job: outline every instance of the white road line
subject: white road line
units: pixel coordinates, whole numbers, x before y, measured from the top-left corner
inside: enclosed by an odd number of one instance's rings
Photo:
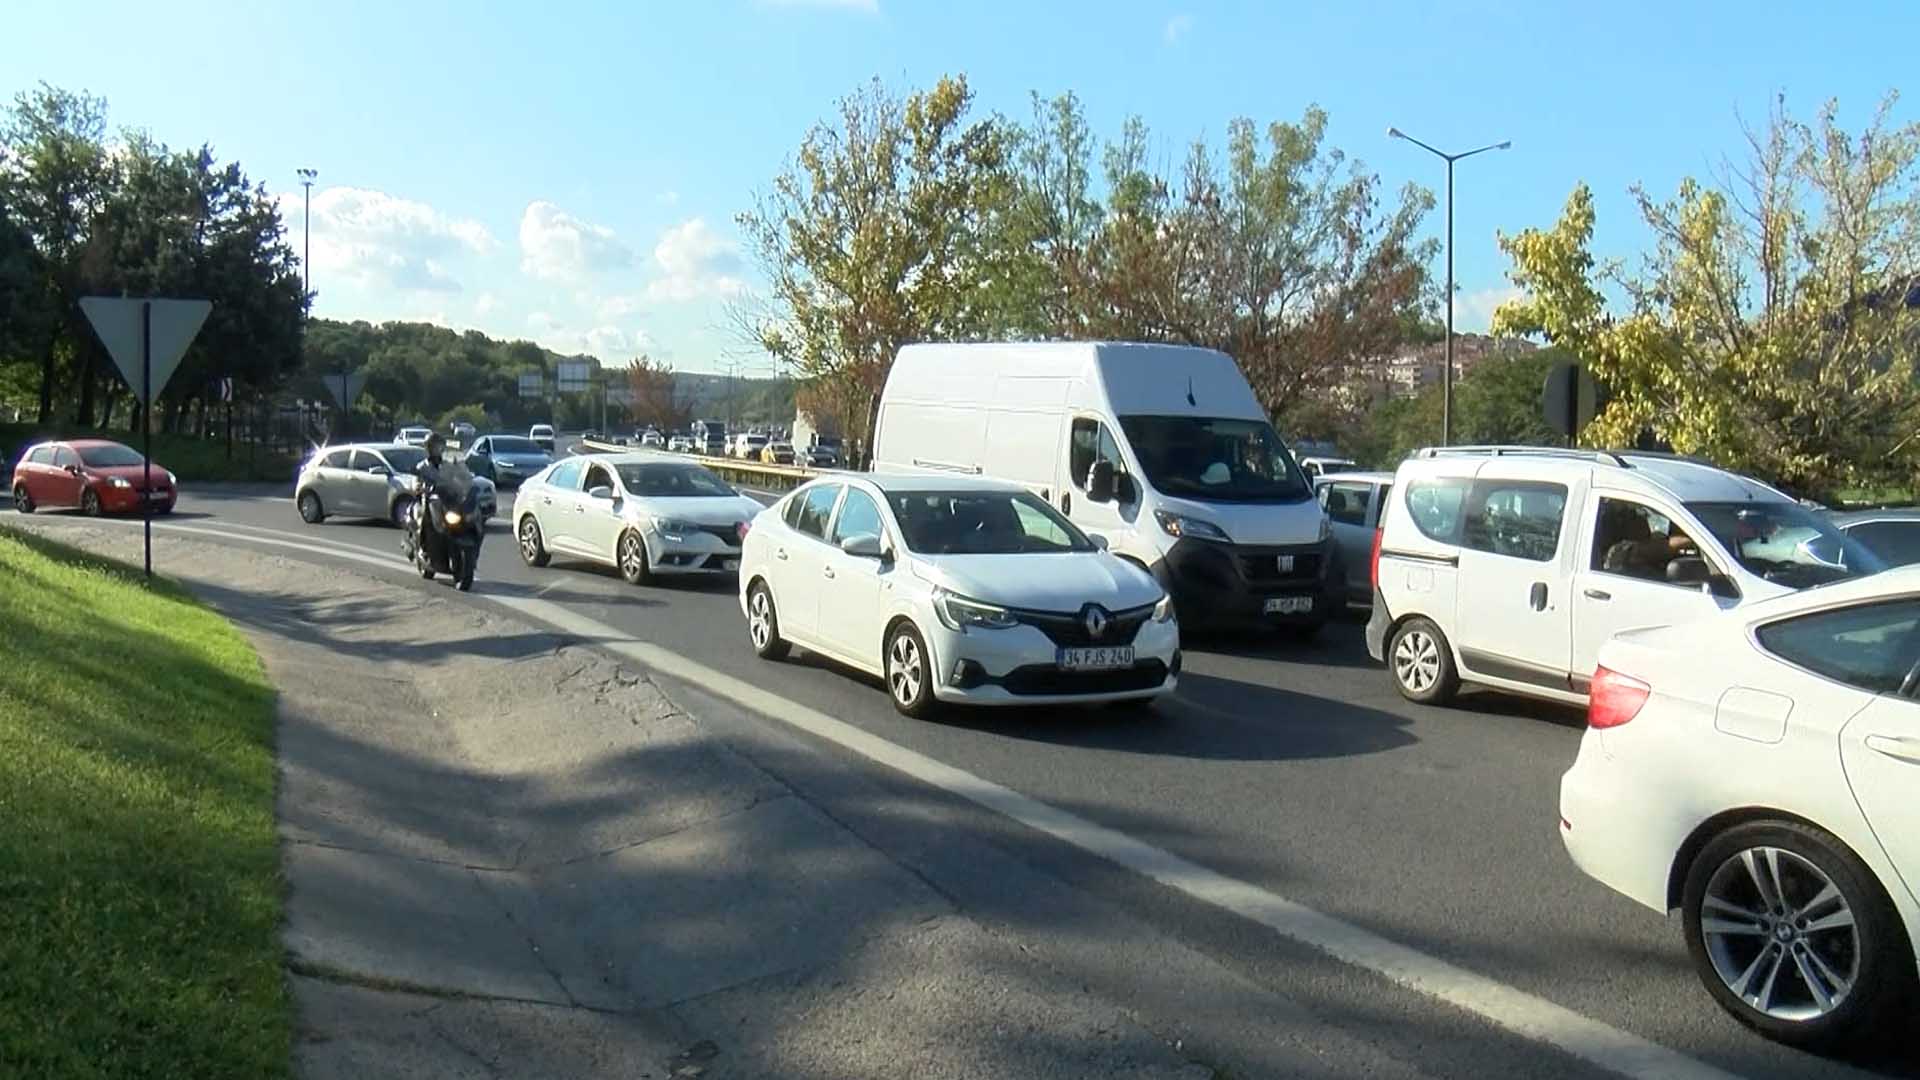
[[[950,793],[1219,908],[1226,910],[1414,991],[1480,1017],[1515,1034],[1552,1046],[1599,1068],[1637,1080],[1733,1080],[1735,1075],[1528,993],[1391,940],[924,755],[656,645],[633,639],[622,631],[546,600],[478,594],[480,598],[587,639],[596,645],[846,749],[862,757]],[[156,529],[311,551],[311,544],[189,526],[156,524]],[[386,559],[349,552],[320,551],[392,571],[407,569],[396,555]]]

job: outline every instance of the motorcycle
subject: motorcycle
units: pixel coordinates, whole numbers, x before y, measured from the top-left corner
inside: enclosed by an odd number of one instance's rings
[[[432,581],[437,574],[446,574],[460,591],[471,591],[487,518],[480,499],[481,487],[464,465],[454,463],[441,467],[438,481],[408,507],[403,551],[424,579]]]

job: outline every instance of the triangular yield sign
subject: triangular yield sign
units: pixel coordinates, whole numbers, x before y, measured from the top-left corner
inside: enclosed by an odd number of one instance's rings
[[[144,405],[161,392],[209,314],[212,306],[208,300],[90,297],[80,299],[80,305],[137,400]],[[146,386],[142,382],[142,307],[151,305],[149,350],[147,356]]]

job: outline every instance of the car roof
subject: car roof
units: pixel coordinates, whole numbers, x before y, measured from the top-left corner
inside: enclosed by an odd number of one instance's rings
[[[1349,471],[1343,472],[1324,473],[1313,479],[1316,484],[1333,481],[1368,482],[1378,484],[1391,483],[1394,479],[1394,473],[1381,471]]]
[[[1844,526],[1873,522],[1887,521],[1906,522],[1920,522],[1920,507],[1890,507],[1881,509],[1867,509],[1830,513],[1828,518],[1837,525]]]
[[[1603,486],[1660,493],[1681,503],[1708,502],[1795,502],[1788,494],[1757,480],[1690,457],[1638,451],[1612,451],[1520,446],[1423,448],[1410,455],[1402,465],[1433,462],[1477,462],[1476,476],[1496,462],[1563,463],[1570,469],[1590,469],[1595,480]]]
[[[579,460],[615,465],[644,464],[680,464],[698,467],[699,463],[683,455],[643,449],[625,451],[614,453],[594,453],[579,456]]]
[[[822,479],[841,481],[852,480],[863,481],[885,493],[936,492],[1014,492],[1027,490],[1022,485],[1009,481],[977,476],[967,476],[928,471],[916,472],[850,474],[836,474]]]
[[[49,444],[57,444],[64,445],[77,449],[94,447],[117,446],[127,447],[125,444],[112,440],[97,438],[83,438],[79,439],[49,440]]]

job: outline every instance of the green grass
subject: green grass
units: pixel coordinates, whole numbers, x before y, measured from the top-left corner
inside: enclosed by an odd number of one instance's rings
[[[282,890],[275,828],[274,693],[251,646],[226,622],[168,583],[142,584],[137,570],[10,530],[0,530],[0,637],[6,652],[0,667],[0,1075],[27,1077],[279,1077],[288,1071],[291,1020],[279,934]]]
[[[228,459],[224,439],[205,439],[156,432],[152,438],[152,457],[156,463],[175,472],[182,484],[259,481],[287,482],[293,474],[293,457],[256,448],[250,465],[246,443],[235,442],[232,460]],[[52,438],[101,438],[123,443],[138,451],[142,445],[140,435],[121,429],[93,431],[70,427],[23,424],[0,424],[0,453],[10,465],[28,444]]]

